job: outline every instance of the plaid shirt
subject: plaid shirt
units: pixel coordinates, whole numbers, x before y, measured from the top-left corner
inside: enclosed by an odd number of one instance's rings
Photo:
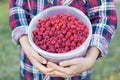
[[[117,27],[117,18],[114,4],[113,0],[9,0],[10,6],[10,24],[12,31],[12,38],[14,43],[19,44],[18,40],[23,34],[27,34],[27,29],[30,22],[32,18],[33,17],[44,10],[45,9],[52,6],[61,5],[68,6],[72,6],[81,10],[87,15],[90,20],[92,24],[93,33],[91,41],[89,46],[95,46],[101,51],[101,55],[99,56],[105,56],[107,53],[108,45],[111,40],[114,33]],[[22,76],[26,78],[26,80],[61,80],[65,80],[64,78],[60,78],[51,76],[46,76],[40,72],[35,69],[24,53],[21,47],[20,49],[20,72]],[[71,78],[67,78],[67,80],[80,80],[84,78],[88,75],[91,74],[91,70],[88,70],[77,76]]]

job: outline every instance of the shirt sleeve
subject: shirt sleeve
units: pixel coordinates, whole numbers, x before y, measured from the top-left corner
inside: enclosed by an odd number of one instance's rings
[[[99,57],[101,56],[105,56],[107,54],[108,50],[108,46],[110,42],[113,37],[114,34],[117,27],[117,18],[115,6],[113,0],[88,0],[88,4],[87,2],[89,9],[88,7],[88,12],[90,20],[91,20],[93,33],[92,38],[90,44],[90,46],[95,46],[99,49],[101,53]]]
[[[15,44],[19,44],[19,41],[18,41],[21,36],[25,34],[27,34],[27,28],[30,21],[30,16],[28,8],[28,5],[26,0],[9,0],[9,21],[10,27],[12,30],[12,39]]]

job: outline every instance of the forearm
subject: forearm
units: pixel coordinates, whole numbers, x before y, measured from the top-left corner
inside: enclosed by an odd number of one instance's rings
[[[26,35],[24,35],[20,37],[19,41],[21,46],[23,46],[27,48],[27,45],[31,46],[30,45],[28,40],[28,36]],[[25,44],[26,44],[26,45],[25,46]]]
[[[19,40],[18,40],[25,54],[29,57],[31,51],[32,52],[34,50],[30,44],[28,40],[28,36],[26,35],[22,35],[24,36],[21,36]]]
[[[99,55],[100,54],[101,54],[98,48],[94,46],[92,47],[90,47],[85,57],[86,58],[87,58],[89,62],[88,61],[89,67],[92,67],[96,61],[96,60]],[[89,63],[90,63],[90,64],[89,65]]]

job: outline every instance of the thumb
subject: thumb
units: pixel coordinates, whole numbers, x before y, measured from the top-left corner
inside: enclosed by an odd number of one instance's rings
[[[60,62],[59,65],[65,67],[73,65],[76,65],[79,61],[79,59],[77,58],[75,59],[68,60],[62,61]]]

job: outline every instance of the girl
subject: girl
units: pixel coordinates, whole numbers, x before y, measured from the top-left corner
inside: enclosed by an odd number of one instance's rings
[[[101,56],[105,56],[107,53],[108,46],[115,31],[117,27],[117,19],[116,12],[113,0],[9,0],[10,8],[10,24],[12,31],[12,38],[14,43],[18,45],[20,45],[20,74],[21,80],[90,80],[90,76],[92,72],[91,73],[91,68],[94,64],[97,58]],[[83,11],[90,20],[92,24],[93,33],[91,41],[89,45],[89,47],[88,52],[87,52],[85,57],[82,57],[64,61],[60,62],[59,65],[56,64],[48,61],[43,57],[39,55],[38,54],[31,46],[28,40],[27,31],[28,26],[32,18],[36,15],[41,12],[48,7],[57,6],[57,5],[66,6],[71,6]]]

